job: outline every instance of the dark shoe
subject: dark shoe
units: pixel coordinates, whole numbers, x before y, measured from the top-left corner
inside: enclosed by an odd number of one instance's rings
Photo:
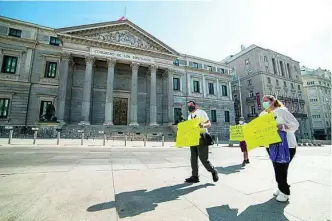
[[[192,176],[189,178],[185,179],[185,182],[190,183],[196,183],[200,182],[198,177],[196,176]]]
[[[243,161],[241,166],[244,167],[246,164],[246,160]]]
[[[212,172],[212,177],[214,182],[217,182],[219,179],[218,173],[219,172],[216,171]]]
[[[250,164],[250,162],[248,158],[247,160],[245,160],[246,165],[247,164]]]

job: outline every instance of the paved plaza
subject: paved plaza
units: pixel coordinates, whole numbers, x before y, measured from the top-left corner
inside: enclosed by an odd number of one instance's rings
[[[242,156],[239,147],[230,147],[222,146],[210,148],[210,159],[217,168],[220,178],[219,182],[213,183],[211,175],[200,165],[200,183],[192,185],[185,184],[183,179],[190,175],[190,151],[186,148],[163,147],[157,146],[137,147],[69,146],[11,145],[1,144],[0,149],[0,221],[37,221],[41,220],[60,221],[81,221],[85,220],[108,221],[124,220],[139,221],[229,221],[233,220],[258,221],[299,221],[303,220],[320,221],[330,220],[331,212],[331,147],[299,147],[296,155],[290,166],[289,177],[292,193],[289,204],[277,203],[272,195],[276,188],[272,165],[264,148],[259,148],[250,152],[250,163],[245,169],[241,169]]]

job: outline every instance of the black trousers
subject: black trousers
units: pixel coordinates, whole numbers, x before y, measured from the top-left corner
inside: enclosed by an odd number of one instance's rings
[[[273,162],[273,165],[275,173],[275,177],[276,181],[278,184],[278,189],[283,193],[287,195],[290,195],[290,186],[287,181],[288,171],[289,165],[295,155],[296,151],[296,148],[289,148],[290,154],[290,162],[288,163],[279,163]],[[269,153],[269,149],[267,148],[266,148],[268,153]]]
[[[192,176],[198,176],[198,158],[199,158],[205,168],[210,172],[214,172],[215,170],[211,163],[208,159],[209,151],[209,147],[203,135],[200,139],[200,144],[197,146],[192,146],[190,147],[191,155],[191,160]]]

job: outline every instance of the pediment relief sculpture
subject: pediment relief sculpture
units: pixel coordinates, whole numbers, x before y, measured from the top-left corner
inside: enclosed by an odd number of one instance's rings
[[[134,35],[128,31],[113,31],[115,32],[100,33],[89,35],[83,36],[90,39],[113,43],[117,43],[121,44],[135,47],[143,49],[156,51],[160,51],[159,49],[155,47],[143,40]]]

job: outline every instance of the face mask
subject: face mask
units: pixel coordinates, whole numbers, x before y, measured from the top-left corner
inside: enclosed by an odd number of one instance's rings
[[[264,109],[268,109],[270,106],[269,102],[263,102],[263,104],[262,105]]]
[[[188,106],[188,110],[189,112],[193,112],[195,110],[195,106]]]
[[[243,121],[239,121],[239,124],[243,124],[244,122]]]

